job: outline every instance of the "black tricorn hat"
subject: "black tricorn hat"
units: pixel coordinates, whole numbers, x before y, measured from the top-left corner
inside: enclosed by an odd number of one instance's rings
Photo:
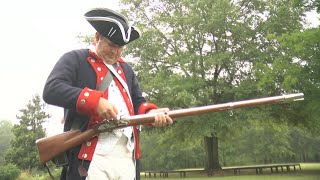
[[[128,20],[122,15],[112,10],[105,8],[94,8],[85,13],[85,18],[96,30],[98,32],[103,36],[107,38],[117,45],[123,46],[139,38],[140,36],[140,31],[136,27],[128,25]]]

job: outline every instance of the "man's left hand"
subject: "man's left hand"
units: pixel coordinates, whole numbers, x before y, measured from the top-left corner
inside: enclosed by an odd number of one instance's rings
[[[148,114],[151,113],[155,114],[155,120],[153,124],[151,124],[157,127],[166,126],[168,124],[172,124],[173,122],[173,120],[168,116],[169,108],[161,108],[157,109],[154,109],[149,111]]]

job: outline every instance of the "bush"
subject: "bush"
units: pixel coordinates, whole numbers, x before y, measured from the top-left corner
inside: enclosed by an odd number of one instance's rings
[[[63,169],[59,168],[51,168],[51,170],[50,170],[52,175],[54,178],[55,179],[60,179],[61,170]],[[46,173],[42,174],[42,176],[36,180],[52,180],[52,179],[47,171]]]
[[[35,170],[30,171],[32,172],[25,170],[27,171],[22,171],[22,173],[20,175],[17,180],[52,180],[52,179],[47,171],[33,169]],[[60,168],[50,168],[50,170],[54,178],[54,180],[60,179],[60,174],[62,169]],[[1,177],[0,180],[2,180]]]
[[[5,165],[1,165],[0,168],[0,179],[3,180],[16,180],[18,176],[19,176],[21,172],[19,168],[16,165],[12,164],[9,164]]]

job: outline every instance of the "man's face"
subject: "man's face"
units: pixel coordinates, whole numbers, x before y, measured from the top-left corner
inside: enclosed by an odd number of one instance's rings
[[[123,48],[123,46],[118,46],[120,45],[115,44],[108,39],[97,33],[96,36],[96,42],[97,40],[96,49],[96,54],[103,60],[108,64],[113,64],[117,62],[118,58],[120,58]]]

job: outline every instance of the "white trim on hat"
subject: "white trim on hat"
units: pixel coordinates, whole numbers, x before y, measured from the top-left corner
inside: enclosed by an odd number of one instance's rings
[[[122,17],[119,19],[123,18],[121,19],[124,20],[128,25],[128,19],[123,15],[111,9],[105,8],[92,8],[86,12],[95,11],[105,11],[115,14],[113,15],[117,15],[113,17],[115,17],[117,16]]]
[[[112,18],[106,17],[86,17],[85,16],[86,20],[91,21],[105,21],[112,22],[118,25],[119,29],[120,28],[123,39],[124,42],[127,43],[129,42],[131,34],[131,30],[132,26],[128,26],[128,37],[126,37],[124,28],[122,24],[118,21]],[[111,37],[115,32],[110,36],[108,37]],[[108,36],[110,34],[109,32]],[[139,31],[138,32],[139,34]]]

